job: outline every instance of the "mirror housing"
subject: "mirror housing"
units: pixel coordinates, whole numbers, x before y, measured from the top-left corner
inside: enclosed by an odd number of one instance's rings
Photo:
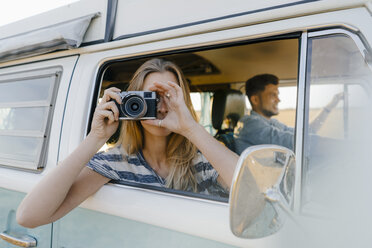
[[[243,238],[260,238],[268,236],[277,232],[283,225],[287,216],[293,209],[293,198],[295,179],[295,169],[296,165],[294,152],[284,147],[273,145],[260,145],[250,147],[245,150],[240,157],[235,171],[230,193],[230,228],[235,236]]]

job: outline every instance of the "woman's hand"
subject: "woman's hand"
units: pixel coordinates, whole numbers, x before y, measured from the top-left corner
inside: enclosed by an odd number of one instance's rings
[[[191,132],[195,124],[197,124],[185,103],[183,92],[180,86],[173,82],[155,82],[153,87],[150,88],[151,91],[156,91],[160,95],[161,99],[161,104],[165,104],[168,112],[165,117],[161,120],[146,120],[145,122],[152,125],[164,127],[168,129],[173,132],[178,133],[186,137],[188,133]]]
[[[94,114],[92,122],[90,134],[94,135],[97,139],[103,139],[106,141],[114,134],[118,127],[119,121],[119,111],[114,101],[121,104],[121,98],[118,93],[121,91],[120,89],[113,87],[105,90],[101,101],[96,108]]]

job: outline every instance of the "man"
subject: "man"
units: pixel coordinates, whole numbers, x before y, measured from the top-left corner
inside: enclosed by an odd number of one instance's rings
[[[236,143],[236,150],[240,155],[245,148],[253,145],[266,144],[274,144],[283,146],[293,150],[294,146],[294,129],[270,117],[279,114],[278,103],[280,103],[278,85],[279,87],[279,80],[275,75],[267,74],[261,74],[247,80],[246,85],[246,94],[251,104],[252,108],[251,114],[241,118],[235,133]],[[314,134],[318,130],[322,123],[328,115],[331,110],[337,105],[340,99],[342,99],[342,94],[338,94],[334,98],[320,113],[314,121],[310,125],[310,131]]]

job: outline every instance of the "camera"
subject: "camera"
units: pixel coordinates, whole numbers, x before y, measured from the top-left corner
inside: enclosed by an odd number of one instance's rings
[[[137,120],[152,119],[156,119],[157,111],[158,96],[156,92],[146,91],[124,91],[119,94],[122,100],[122,105],[115,102],[119,110],[119,119],[124,120]]]

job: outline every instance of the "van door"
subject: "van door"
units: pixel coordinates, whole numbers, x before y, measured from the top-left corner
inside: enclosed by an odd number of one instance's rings
[[[308,50],[308,63],[307,98],[304,149],[304,162],[302,210],[306,213],[315,214],[315,204],[324,205],[329,203],[329,194],[334,197],[342,191],[335,182],[340,182],[349,176],[350,170],[355,171],[358,167],[361,171],[365,170],[362,162],[368,152],[371,137],[370,124],[371,85],[372,81],[372,68],[368,60],[369,52],[357,35],[347,30],[341,29],[334,29],[309,33]],[[318,131],[314,132],[311,122],[318,113],[323,114],[329,118],[323,120]],[[320,185],[327,185],[326,193]]]
[[[26,194],[42,177],[47,171],[55,166],[57,160],[61,128],[63,124],[64,110],[71,78],[78,56],[73,56],[64,58],[12,66],[0,69],[0,238],[0,247],[13,247],[24,246],[51,247],[52,223],[33,229],[24,228],[16,223],[16,211],[19,204]]]

